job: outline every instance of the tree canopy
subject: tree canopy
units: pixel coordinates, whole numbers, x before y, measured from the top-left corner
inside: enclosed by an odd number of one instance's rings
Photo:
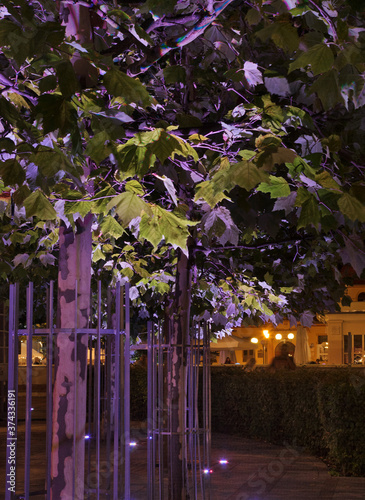
[[[335,3],[307,1],[173,0],[138,2],[28,1],[3,1],[0,24],[0,155],[1,189],[11,202],[2,201],[0,273],[3,281],[22,279],[36,270],[40,281],[48,268],[51,276],[57,259],[58,232],[60,225],[75,227],[76,221],[94,213],[93,276],[111,275],[114,280],[131,281],[133,301],[144,311],[162,309],[174,283],[178,256],[187,255],[192,267],[192,312],[198,317],[213,317],[216,322],[228,326],[265,321],[280,322],[284,316],[310,326],[315,314],[334,309],[347,284],[339,269],[349,263],[360,278],[365,265],[364,236],[364,74],[365,50],[363,2],[340,0]]]

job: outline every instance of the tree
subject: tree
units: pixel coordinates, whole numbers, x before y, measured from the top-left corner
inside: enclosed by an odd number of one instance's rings
[[[11,227],[12,213],[4,213],[3,234],[10,246],[2,258],[3,277],[40,260],[52,265],[51,251],[60,243],[59,268],[64,267],[62,236],[77,234],[77,228],[93,225],[95,273],[110,272],[115,279],[132,280],[137,301],[149,306],[152,298],[162,294],[161,308],[170,303],[171,338],[184,344],[190,316],[211,317],[225,327],[268,321],[279,323],[284,315],[307,326],[317,313],[333,309],[345,287],[338,266],[350,263],[360,277],[364,267],[364,197],[362,128],[363,124],[363,20],[353,2],[324,3],[223,1],[215,2],[146,1],[117,8],[111,3],[36,2],[32,3],[6,1],[0,24],[0,43],[2,47],[0,112],[2,125],[0,173],[4,189],[10,189],[17,219]],[[185,353],[178,352],[176,376],[182,381],[179,370]],[[179,462],[174,469],[177,488],[181,482]],[[90,251],[90,229],[85,232]],[[31,241],[37,248],[27,252]]]

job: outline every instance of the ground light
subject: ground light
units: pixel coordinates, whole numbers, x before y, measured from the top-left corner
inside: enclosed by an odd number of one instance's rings
[[[228,460],[224,459],[220,459],[222,460],[219,460],[219,463],[223,465],[228,464]]]

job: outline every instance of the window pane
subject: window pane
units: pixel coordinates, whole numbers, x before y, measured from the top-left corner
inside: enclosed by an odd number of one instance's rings
[[[354,335],[354,354],[357,353],[362,353],[362,335]]]

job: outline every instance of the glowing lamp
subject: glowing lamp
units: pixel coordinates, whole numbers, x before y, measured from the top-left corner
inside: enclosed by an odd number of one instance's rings
[[[293,333],[289,333],[288,335],[288,339],[294,339],[294,334]]]
[[[137,444],[136,442],[130,442],[129,446],[130,444],[130,447],[134,447],[138,445]]]
[[[269,338],[270,334],[269,336],[269,331],[267,330],[263,330],[263,336],[264,334],[265,338]]]
[[[258,342],[258,339],[256,337],[252,337],[254,338],[251,338],[251,342],[255,344],[259,343]]]
[[[275,339],[277,340],[281,340],[282,339],[282,335],[279,333],[275,335]]]
[[[223,465],[228,464],[228,460],[224,459],[220,459],[222,460],[219,460],[219,463]]]

